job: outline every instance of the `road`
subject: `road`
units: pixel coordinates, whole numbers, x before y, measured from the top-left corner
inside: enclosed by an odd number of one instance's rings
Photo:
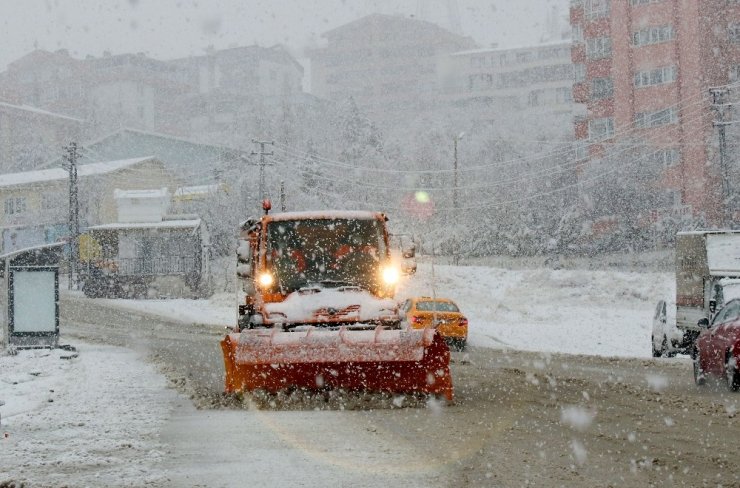
[[[647,486],[740,486],[740,394],[727,393],[721,386],[694,387],[689,359],[623,359],[534,353],[473,347],[465,353],[453,353],[452,371],[456,398],[453,406],[436,404],[398,409],[371,402],[363,408],[343,410],[332,404],[312,404],[297,411],[258,410],[222,396],[223,366],[218,341],[224,333],[213,326],[173,324],[161,318],[109,308],[87,298],[63,297],[62,327],[65,335],[140,350],[159,366],[178,390],[190,396],[193,402],[177,410],[162,437],[173,446],[166,466],[174,486],[239,486],[239,480],[250,479],[285,486],[385,486],[400,482],[408,486],[564,486],[568,487]]]

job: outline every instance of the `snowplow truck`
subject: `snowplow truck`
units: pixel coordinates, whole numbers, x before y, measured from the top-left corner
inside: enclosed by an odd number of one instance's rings
[[[222,341],[226,374],[226,393],[262,390],[273,393],[298,389],[311,390],[335,389],[437,395],[452,400],[452,384],[449,368],[449,349],[434,329],[401,330],[398,307],[393,298],[401,273],[401,265],[394,260],[390,251],[386,217],[383,213],[335,211],[327,212],[294,212],[269,215],[269,204],[265,204],[265,216],[248,220],[241,225],[237,254],[237,276],[241,291],[237,325]]]

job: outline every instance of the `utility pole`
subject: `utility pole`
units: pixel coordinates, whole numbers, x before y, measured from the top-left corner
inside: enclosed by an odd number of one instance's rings
[[[280,185],[280,203],[281,211],[284,212],[286,211],[286,202],[285,187],[284,180],[281,180]]]
[[[265,156],[273,155],[273,152],[265,152],[265,145],[272,145],[275,143],[272,141],[265,141],[253,140],[252,142],[260,146],[259,152],[254,151],[250,154],[260,156],[259,167],[260,167],[259,178],[259,188],[260,200],[266,199],[265,170],[265,166],[272,164],[270,163],[266,163]]]
[[[722,223],[723,227],[729,227],[732,223],[729,206],[730,192],[728,164],[727,157],[726,126],[734,123],[727,119],[732,107],[732,103],[728,102],[729,96],[729,89],[725,87],[709,88],[712,98],[712,106],[717,116],[712,125],[718,128],[719,144],[720,168],[720,174],[722,186],[721,198],[722,210]]]
[[[70,243],[69,281],[68,286],[70,290],[77,287],[74,286],[77,277],[77,271],[79,256],[79,212],[78,189],[78,182],[77,161],[79,157],[79,149],[76,142],[72,142],[64,148],[66,152],[64,157],[69,174],[69,221]]]
[[[466,132],[460,132],[459,134],[453,137],[454,147],[453,151],[454,157],[454,161],[453,168],[454,166],[453,185],[453,200],[454,218],[457,219],[458,215],[458,143],[464,136]]]

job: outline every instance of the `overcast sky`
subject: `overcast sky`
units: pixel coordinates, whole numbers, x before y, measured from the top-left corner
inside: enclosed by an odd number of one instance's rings
[[[287,44],[300,59],[304,47],[319,45],[323,32],[372,12],[412,15],[417,11],[418,0],[0,0],[0,72],[10,62],[37,47],[48,50],[67,48],[74,57],[84,58],[88,53],[99,57],[105,49],[115,54],[126,52],[144,52],[155,58],[165,59],[202,53],[205,47],[212,45],[217,49],[238,45],[258,44],[268,46],[277,43]],[[501,47],[537,43],[544,31],[546,13],[554,5],[558,6],[563,17],[567,14],[568,0],[457,0],[463,30],[484,47],[497,42]],[[447,20],[445,0],[421,0],[430,3],[431,20],[444,24]]]

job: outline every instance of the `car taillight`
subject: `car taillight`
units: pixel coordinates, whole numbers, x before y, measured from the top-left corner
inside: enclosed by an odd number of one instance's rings
[[[412,321],[410,322],[417,324],[422,322],[422,318],[418,316],[411,316],[410,320]]]
[[[458,325],[461,326],[467,326],[468,324],[468,319],[464,317],[463,317],[459,319]]]

